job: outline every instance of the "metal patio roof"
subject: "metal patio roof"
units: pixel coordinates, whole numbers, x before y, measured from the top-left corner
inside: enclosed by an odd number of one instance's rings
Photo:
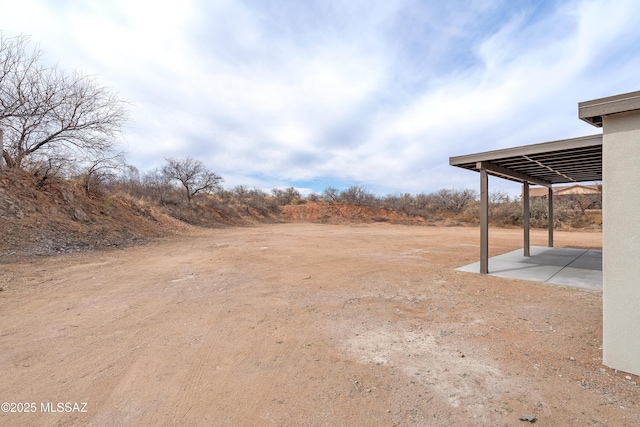
[[[602,134],[588,136],[529,145],[460,156],[450,157],[450,165],[479,172],[482,167],[491,175],[519,182],[527,181],[531,183],[549,187],[554,184],[570,183],[602,180]]]

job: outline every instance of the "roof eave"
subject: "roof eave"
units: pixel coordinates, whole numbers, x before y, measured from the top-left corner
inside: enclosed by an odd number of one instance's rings
[[[596,127],[602,127],[603,119],[604,116],[632,111],[640,110],[640,91],[627,93],[588,101],[578,103],[579,117],[580,119]]]

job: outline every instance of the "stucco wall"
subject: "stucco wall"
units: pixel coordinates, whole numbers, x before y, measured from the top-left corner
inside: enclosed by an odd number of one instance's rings
[[[637,188],[640,181],[640,111],[607,116],[603,118],[603,298],[603,363],[609,367],[640,375],[640,193]]]

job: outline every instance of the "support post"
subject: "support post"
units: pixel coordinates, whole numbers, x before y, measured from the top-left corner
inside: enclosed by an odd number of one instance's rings
[[[524,241],[524,257],[530,257],[530,199],[529,184],[526,180],[523,183],[523,219]]]
[[[553,247],[554,222],[554,207],[553,188],[549,186],[548,191],[548,217],[549,221],[548,226],[548,247]]]
[[[480,274],[488,274],[488,174],[486,169],[480,163],[480,241]]]
[[[0,173],[3,169],[3,131],[0,127]]]

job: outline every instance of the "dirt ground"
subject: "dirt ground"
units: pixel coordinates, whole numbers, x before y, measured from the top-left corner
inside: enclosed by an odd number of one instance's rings
[[[534,415],[541,426],[631,426],[640,425],[640,390],[637,377],[602,366],[602,306],[600,293],[454,271],[455,267],[478,261],[478,228],[410,226],[383,224],[348,225],[282,224],[217,230],[194,230],[190,235],[159,240],[140,246],[34,259],[0,266],[0,402],[17,403],[9,408],[31,413],[0,412],[0,425],[395,426],[527,426],[521,415]],[[595,232],[556,232],[556,246],[600,248],[602,234]],[[521,247],[521,230],[492,229],[490,234],[492,255]],[[545,245],[546,231],[534,230],[531,244]]]

